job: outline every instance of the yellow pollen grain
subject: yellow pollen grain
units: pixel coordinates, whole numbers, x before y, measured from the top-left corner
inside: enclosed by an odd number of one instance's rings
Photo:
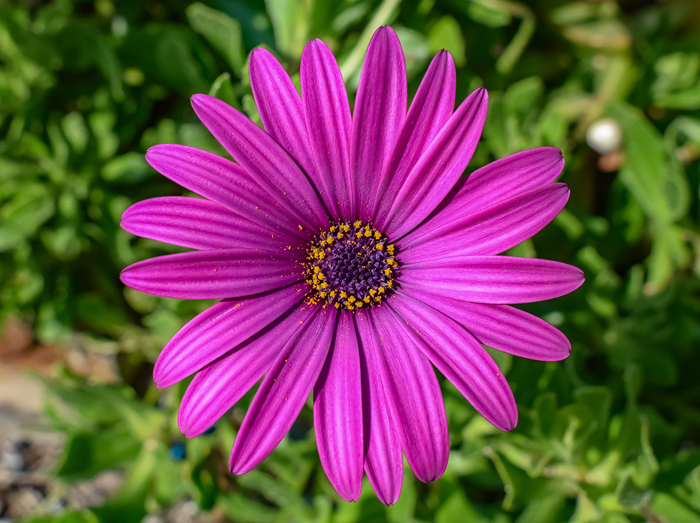
[[[340,293],[340,298],[343,299],[347,298],[347,296],[346,292],[341,290]]]
[[[347,301],[351,303],[355,302],[356,298],[355,297],[351,295],[351,297],[350,295]]]
[[[387,276],[390,276],[392,272],[393,271],[389,268],[388,268],[384,270],[384,274]]]
[[[379,231],[375,231],[374,236],[375,239],[378,240],[380,239],[382,235],[381,234]]]
[[[340,239],[342,239],[344,235],[342,234],[344,233],[340,232],[337,234],[337,238]]]
[[[303,229],[302,225],[298,225],[299,229],[302,230],[303,230]]]
[[[361,228],[362,224],[362,222],[358,220],[359,221],[354,222],[355,229],[356,228],[358,229]]]
[[[376,243],[375,248],[378,250],[382,251],[384,249],[384,245],[380,243],[378,244],[377,245]]]
[[[364,302],[366,303],[370,303],[370,296],[365,296],[363,299]]]
[[[374,295],[378,292],[374,289],[370,289],[369,292],[369,294],[373,296]]]

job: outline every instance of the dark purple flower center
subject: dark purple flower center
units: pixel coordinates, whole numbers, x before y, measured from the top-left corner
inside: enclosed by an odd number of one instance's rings
[[[398,263],[395,259],[395,246],[389,243],[384,235],[369,225],[358,221],[334,223],[328,231],[322,232],[309,248],[307,270],[308,277],[307,282],[314,287],[312,298],[318,297],[332,304],[337,308],[343,308],[351,311],[379,304],[391,294],[396,287],[396,279]]]

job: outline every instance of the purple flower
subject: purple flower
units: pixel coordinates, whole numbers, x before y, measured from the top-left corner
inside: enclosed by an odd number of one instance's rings
[[[147,161],[163,175],[205,198],[167,197],[138,202],[123,214],[122,228],[141,236],[196,250],[138,262],[122,271],[122,282],[138,290],[163,297],[222,300],[193,319],[168,342],[155,365],[154,378],[159,387],[167,387],[196,372],[179,409],[179,427],[188,438],[203,433],[257,382],[263,380],[237,435],[230,459],[230,471],[241,475],[258,465],[282,440],[312,392],[315,429],[321,462],[331,483],[345,500],[359,499],[364,471],[382,503],[397,501],[402,485],[402,452],[420,481],[439,479],[447,466],[449,447],[446,413],[433,365],[496,427],[509,432],[517,423],[517,407],[507,381],[482,344],[521,357],[549,361],[567,358],[571,346],[562,333],[542,320],[505,304],[533,302],[562,296],[581,285],[584,275],[577,268],[553,261],[496,256],[535,234],[559,213],[570,195],[564,183],[553,183],[565,165],[560,150],[543,146],[498,160],[461,179],[479,139],[487,112],[487,92],[478,88],[454,111],[456,78],[452,58],[445,50],[435,55],[407,113],[406,63],[397,36],[388,26],[377,30],[368,48],[352,115],[341,74],[332,53],[319,39],[308,43],[301,58],[301,97],[281,65],[265,49],[255,49],[250,60],[251,84],[265,132],[234,108],[210,96],[195,95],[191,102],[197,115],[237,163],[197,149],[176,145],[157,145],[147,152]]]

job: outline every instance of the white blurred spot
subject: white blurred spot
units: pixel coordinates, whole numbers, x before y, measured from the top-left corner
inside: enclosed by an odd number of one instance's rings
[[[617,120],[610,118],[603,118],[591,124],[588,128],[586,134],[586,140],[589,146],[598,153],[607,153],[618,149],[621,143],[622,137],[622,130]]]
[[[111,28],[112,32],[115,37],[122,37],[126,35],[128,31],[128,22],[123,16],[117,16],[112,19]]]

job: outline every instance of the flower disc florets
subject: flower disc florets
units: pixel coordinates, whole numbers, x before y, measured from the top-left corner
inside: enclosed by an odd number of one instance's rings
[[[395,258],[395,246],[389,243],[386,237],[374,228],[359,221],[335,223],[315,239],[308,251],[307,282],[313,286],[315,292],[310,296],[324,300],[336,307],[352,311],[377,305],[389,296],[396,287],[396,279],[398,264]]]

